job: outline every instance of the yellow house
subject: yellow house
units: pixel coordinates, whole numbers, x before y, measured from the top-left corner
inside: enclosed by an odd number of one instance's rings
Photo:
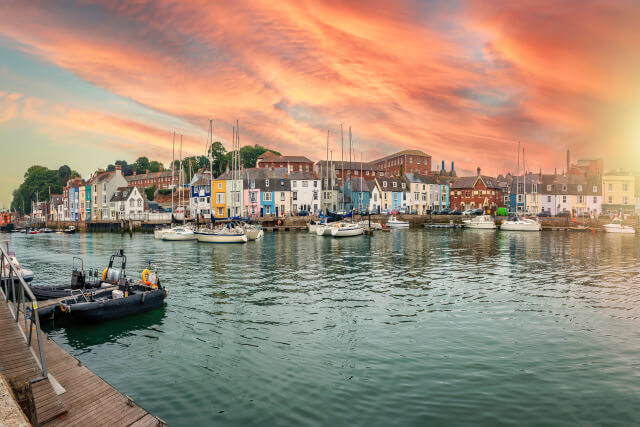
[[[211,213],[217,218],[223,218],[227,217],[226,183],[226,179],[214,179],[211,183]]]
[[[603,193],[602,206],[602,213],[609,214],[623,215],[628,214],[633,215],[635,208],[635,178],[630,174],[625,174],[620,173],[616,174],[603,175],[602,180],[602,189]]]

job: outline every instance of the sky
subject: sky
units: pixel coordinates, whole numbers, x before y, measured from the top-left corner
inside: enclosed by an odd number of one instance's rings
[[[419,149],[433,156],[433,164],[454,161],[458,174],[474,173],[478,166],[489,176],[515,170],[518,140],[525,149],[527,169],[548,171],[565,169],[567,149],[573,158],[604,158],[606,168],[639,169],[640,150],[640,4],[636,1],[484,1],[480,0],[418,1],[317,1],[313,0],[247,1],[42,1],[26,2],[6,0],[0,4],[0,206],[7,207],[28,166],[36,164],[56,168],[65,163],[85,176],[118,159],[134,161],[140,154],[169,164],[172,154],[172,133],[183,134],[183,155],[200,155],[205,151],[209,119],[213,119],[214,137],[230,148],[232,125],[239,119],[241,144],[259,144],[289,155],[305,155],[315,161],[326,158],[327,129],[334,160],[340,156],[340,124],[352,128],[354,152],[368,161],[402,149]]]

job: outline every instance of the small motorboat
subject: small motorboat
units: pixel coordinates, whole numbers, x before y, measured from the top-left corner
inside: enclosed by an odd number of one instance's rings
[[[29,228],[26,232],[31,235],[38,234],[40,233],[40,231],[39,229],[35,229]]]
[[[480,215],[470,219],[463,220],[463,224],[465,228],[474,229],[496,229],[496,224],[492,217],[488,215]]]
[[[76,233],[77,230],[75,226],[70,226],[63,230],[64,234],[72,234]]]
[[[111,278],[119,278],[118,289],[111,288],[98,290],[93,292],[82,292],[60,302],[60,310],[64,318],[81,321],[98,322],[111,320],[137,314],[161,307],[168,293],[166,288],[162,287],[156,271],[152,274],[148,268],[142,274],[143,280],[135,283],[130,282],[126,276],[126,259],[120,250],[119,256],[123,259],[120,268],[108,268],[104,276]]]
[[[74,291],[99,288],[114,285],[113,278],[108,278],[105,273],[113,266],[114,262],[120,255],[116,254],[111,256],[109,266],[101,274],[97,269],[91,270],[87,273],[84,269],[84,261],[80,258],[73,256],[71,280],[68,285],[56,286],[38,286],[30,285],[30,289],[37,300],[46,300],[59,298],[73,295]]]
[[[500,226],[500,230],[505,231],[542,231],[542,226],[537,220],[531,219],[518,217],[513,220],[507,220],[503,222]]]
[[[164,232],[170,230],[170,227],[163,226],[159,226],[154,229],[154,238],[158,240],[161,240]]]
[[[167,241],[179,241],[196,240],[196,236],[193,230],[183,226],[176,226],[162,232],[162,240]]]
[[[198,242],[223,244],[238,243],[247,243],[248,238],[243,228],[230,225],[232,224],[228,224],[221,229],[209,229],[203,228],[196,232],[195,233]]]
[[[382,224],[373,221],[369,222],[368,220],[361,220],[358,224],[364,229],[378,230],[382,230]]]
[[[392,215],[388,220],[386,224],[387,227],[394,228],[409,228],[409,222],[407,221],[398,220],[396,216]]]
[[[632,226],[624,225],[621,219],[615,217],[610,224],[604,225],[604,230],[609,233],[630,234],[635,234],[636,230]]]
[[[18,261],[16,257],[14,252],[8,250],[7,254],[9,258],[8,262],[11,262],[26,283],[30,283],[33,279],[33,271],[23,268]],[[8,279],[10,275],[10,268],[8,265],[0,264],[0,278],[2,282]],[[17,278],[13,278],[14,282],[17,281]],[[5,259],[5,264],[7,261]]]
[[[48,234],[53,232],[54,231],[46,227],[39,229],[40,233],[43,233]]]
[[[331,228],[331,235],[334,237],[349,237],[361,235],[363,234],[363,229],[360,225],[356,223],[338,222]]]

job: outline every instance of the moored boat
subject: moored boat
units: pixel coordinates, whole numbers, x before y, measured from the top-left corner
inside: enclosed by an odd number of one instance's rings
[[[195,233],[198,242],[209,243],[227,244],[234,243],[247,243],[248,238],[244,230],[240,227],[232,227],[229,223],[221,229],[212,230],[210,229],[201,229]]]
[[[387,227],[396,228],[409,228],[409,222],[400,220],[394,215],[392,215],[388,220],[386,224]]]
[[[507,220],[503,222],[500,226],[500,230],[507,231],[541,231],[542,229],[541,225],[538,221],[531,219],[517,217],[516,219],[512,220]]]
[[[70,226],[63,230],[64,234],[72,234],[76,233],[77,230],[75,226]]]
[[[630,234],[635,234],[636,230],[632,226],[624,225],[621,219],[615,217],[610,224],[604,225],[604,230],[609,233]]]
[[[14,252],[8,250],[7,254],[9,258],[7,261],[5,258],[4,262],[11,262],[22,277],[25,282],[30,283],[33,279],[34,274],[31,270],[23,268],[18,261],[16,257]],[[10,272],[10,268],[8,265],[0,264],[0,278],[3,281],[9,278]],[[14,277],[14,282],[16,279]]]
[[[162,232],[162,240],[167,241],[181,241],[196,240],[196,236],[194,231],[184,226],[176,226]]]
[[[245,224],[244,227],[244,231],[247,237],[247,240],[252,241],[258,240],[262,238],[264,236],[264,232],[262,228],[262,226],[258,225],[249,224]]]
[[[99,288],[105,286],[110,286],[119,281],[119,277],[112,276],[107,278],[106,272],[113,268],[115,260],[122,256],[121,254],[116,254],[111,256],[110,261],[107,268],[101,273],[97,270],[91,270],[87,273],[84,269],[84,263],[82,259],[77,257],[73,258],[71,279],[69,284],[60,286],[38,286],[30,285],[30,289],[37,300],[45,300],[71,296],[75,291]]]
[[[464,228],[475,229],[496,229],[496,224],[492,217],[487,215],[480,215],[470,219],[463,220]]]
[[[358,224],[354,223],[338,222],[331,228],[331,235],[334,237],[349,237],[361,235],[363,234],[363,228]]]
[[[332,234],[332,229],[335,223],[330,223],[332,224],[317,224],[316,230],[316,234],[319,236],[331,236]]]

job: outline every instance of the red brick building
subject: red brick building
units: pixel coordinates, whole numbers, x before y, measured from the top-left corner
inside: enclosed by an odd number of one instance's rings
[[[320,177],[329,170],[327,165],[331,164],[331,168],[335,171],[335,177],[341,181],[343,177],[343,170],[345,177],[351,176],[359,179],[361,172],[364,179],[368,181],[374,180],[376,176],[380,177],[384,176],[384,170],[379,168],[374,163],[369,163],[351,162],[351,165],[348,161],[340,162],[342,161],[327,162],[325,159],[316,163],[315,168],[316,174]]]
[[[492,177],[481,175],[481,171],[478,167],[476,176],[466,177],[462,177],[458,179],[451,185],[449,194],[451,210],[455,209],[463,211],[467,209],[483,208],[485,211],[489,210],[493,213],[498,207],[504,206],[504,199],[501,187],[496,179]]]
[[[172,173],[170,170],[158,172],[150,172],[147,170],[145,174],[136,174],[136,172],[132,175],[125,177],[129,187],[147,188],[155,185],[157,189],[169,189],[172,184]],[[176,170],[174,173],[173,184],[177,187],[179,184],[180,171]],[[186,177],[183,171],[182,176],[182,183],[186,185],[185,180]]]
[[[419,150],[404,150],[371,162],[376,167],[384,172],[387,176],[400,176],[405,173],[410,173],[426,175],[432,175],[431,164],[431,156]]]
[[[256,163],[256,168],[287,168],[288,172],[313,172],[314,168],[314,162],[311,160],[303,156],[279,156],[269,151],[267,151],[257,158]]]

